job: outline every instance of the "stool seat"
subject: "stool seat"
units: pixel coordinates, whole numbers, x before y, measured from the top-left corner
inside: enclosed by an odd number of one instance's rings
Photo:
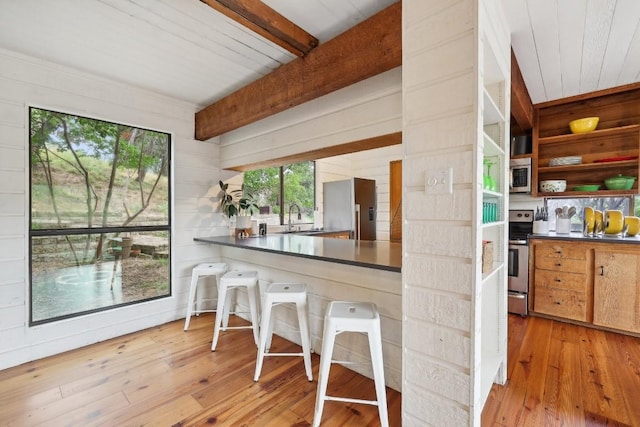
[[[200,308],[203,300],[201,296],[202,292],[198,292],[197,288],[198,288],[199,279],[203,277],[214,276],[216,277],[216,283],[219,283],[219,276],[227,271],[227,263],[199,263],[192,270],[192,274],[187,305],[187,311],[185,321],[184,330],[187,331],[189,326],[192,315],[198,315],[205,312],[214,312],[217,310],[204,310]],[[194,310],[194,303],[196,307]]]
[[[307,295],[306,284],[294,283],[272,283],[267,289],[264,294],[264,301],[260,332],[260,341],[258,347],[258,351],[254,381],[258,381],[265,356],[275,357],[280,356],[303,356],[306,373],[309,381],[313,380],[311,364],[311,356],[309,330],[307,316]],[[298,320],[302,346],[302,353],[269,353],[272,338],[274,318],[272,315],[272,308],[283,303],[295,303],[297,310]]]
[[[325,316],[321,357],[313,425],[315,427],[320,425],[325,400],[374,405],[378,407],[380,422],[383,427],[388,427],[388,417],[382,351],[380,320],[376,304],[365,302],[334,301],[329,303]],[[332,360],[335,337],[342,332],[358,332],[367,333],[376,392],[376,401],[330,396],[326,395],[328,383],[330,367],[332,363],[347,363]]]
[[[228,271],[220,278],[218,286],[218,298],[217,311],[212,342],[211,350],[215,352],[221,327],[221,325],[224,332],[228,329],[253,329],[254,339],[257,346],[259,342],[258,319],[258,306],[256,297],[258,288],[258,275],[257,271]],[[228,299],[230,295],[230,290],[234,290],[240,287],[244,287],[247,291],[251,324],[250,326],[240,326],[228,327],[229,305]]]

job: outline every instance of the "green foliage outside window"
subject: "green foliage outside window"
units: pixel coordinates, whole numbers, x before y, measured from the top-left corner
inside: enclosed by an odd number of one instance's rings
[[[254,196],[258,206],[270,206],[272,213],[280,216],[281,224],[286,223],[290,207],[294,204],[300,208],[302,216],[302,222],[313,222],[313,212],[315,208],[315,162],[311,161],[303,162],[245,172],[244,177],[244,185]],[[281,197],[281,181],[284,192]]]

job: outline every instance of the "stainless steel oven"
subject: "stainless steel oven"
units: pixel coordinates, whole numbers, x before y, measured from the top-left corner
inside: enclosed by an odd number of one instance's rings
[[[527,238],[532,231],[533,225],[533,210],[509,210],[509,232],[508,255],[508,312],[515,313],[524,316],[528,314],[528,299],[529,277],[528,267],[529,263],[529,250]]]
[[[532,160],[530,156],[525,158],[510,159],[510,193],[531,193],[531,178]]]

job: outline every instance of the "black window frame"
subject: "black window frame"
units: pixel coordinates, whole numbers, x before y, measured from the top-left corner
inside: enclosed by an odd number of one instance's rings
[[[167,194],[167,224],[161,226],[157,225],[151,226],[124,226],[81,228],[67,228],[33,229],[33,199],[32,164],[30,160],[28,169],[29,179],[29,202],[28,259],[29,299],[28,303],[29,309],[29,327],[51,323],[63,320],[111,310],[127,306],[134,305],[160,299],[173,297],[172,266],[172,215],[173,211],[172,196],[173,191],[172,166],[173,135],[169,132],[156,130],[135,125],[127,125],[138,129],[164,133],[168,136],[167,159],[167,175],[168,179]],[[162,231],[167,233],[168,247],[168,278],[168,294],[160,295],[82,311],[48,318],[41,320],[33,321],[33,237],[47,237],[71,235],[91,235],[111,233],[134,232],[151,232],[153,231]],[[123,124],[123,123],[85,116],[79,114],[49,109],[30,105],[28,108],[29,132],[32,126],[32,110],[36,109],[70,115],[82,118],[115,124]],[[29,135],[28,150],[30,154],[32,144],[30,132]]]

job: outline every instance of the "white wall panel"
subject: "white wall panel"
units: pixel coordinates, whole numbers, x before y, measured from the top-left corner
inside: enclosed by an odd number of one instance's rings
[[[25,280],[25,274],[26,268],[24,259],[7,259],[3,260],[0,260],[0,270],[2,273],[0,276],[0,285],[5,285],[9,284],[12,285],[17,283],[21,283],[22,290],[25,291],[24,284]],[[0,221],[2,220],[0,217]]]
[[[478,106],[478,10],[481,6],[479,0],[465,0],[454,2],[410,0],[403,2],[403,220],[403,295],[405,320],[403,324],[404,352],[403,425],[480,425],[472,414],[475,378],[471,375],[475,353],[474,344],[475,306],[474,294],[475,266],[474,261],[475,176]],[[453,194],[428,194],[425,184],[427,176],[447,166],[453,169]]]
[[[21,283],[12,283],[8,284],[0,284],[0,295],[2,295],[2,298],[0,298],[0,308],[15,306],[19,305],[23,306],[25,301],[25,297],[24,288]]]

